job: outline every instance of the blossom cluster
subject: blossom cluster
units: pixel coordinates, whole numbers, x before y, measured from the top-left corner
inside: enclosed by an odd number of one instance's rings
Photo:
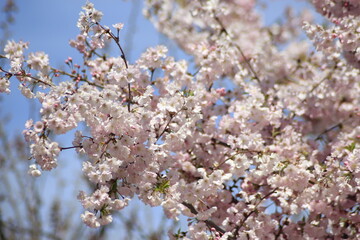
[[[317,9],[323,14],[328,17],[330,21],[335,25],[328,28],[318,25],[313,25],[306,23],[304,27],[309,38],[313,40],[317,49],[328,53],[335,52],[343,55],[347,62],[360,70],[360,25],[359,21],[360,9],[360,1],[344,1],[334,0],[320,1],[314,0],[314,3]]]
[[[194,59],[195,72],[184,59],[179,61],[168,55],[166,46],[149,47],[135,63],[128,62],[120,43],[119,32],[124,25],[115,23],[114,30],[100,24],[102,13],[87,2],[77,24],[81,33],[69,43],[83,55],[84,63],[76,65],[71,58],[66,60],[69,72],[50,67],[47,54],[41,52],[24,55],[25,43],[9,42],[5,48],[6,57],[10,60],[10,70],[2,70],[0,90],[7,93],[10,78],[15,77],[19,79],[21,90],[25,96],[38,99],[41,104],[41,120],[35,123],[28,121],[23,135],[30,144],[34,164],[30,165],[29,173],[35,176],[58,165],[57,158],[60,152],[70,148],[87,157],[83,164],[83,174],[97,187],[93,193],[80,192],[78,197],[86,211],[80,217],[89,227],[98,227],[112,222],[112,212],[123,209],[134,196],[150,206],[162,206],[167,217],[177,219],[181,214],[189,218],[189,228],[186,232],[168,233],[172,239],[321,239],[360,238],[360,116],[359,7],[358,1],[313,0],[315,7],[335,24],[327,29],[315,24],[307,11],[296,16],[290,10],[286,14],[290,21],[264,26],[254,0],[211,1],[187,1],[147,0],[144,13],[162,33],[173,39]],[[72,147],[61,147],[50,137],[68,132],[77,128]],[[120,57],[104,57],[97,52],[111,41],[115,42],[120,51]],[[302,26],[318,51],[312,51],[311,44],[298,38]],[[78,129],[80,123],[86,123],[86,132]],[[35,91],[33,85],[39,85],[46,90]],[[55,81],[58,76],[66,77],[67,81]]]

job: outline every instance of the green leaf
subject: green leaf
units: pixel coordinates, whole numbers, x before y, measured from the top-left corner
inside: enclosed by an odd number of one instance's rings
[[[178,233],[175,233],[172,235],[176,238],[174,239],[180,240],[178,239],[183,239],[186,235],[187,232],[181,231],[180,227],[177,232]]]
[[[344,148],[348,150],[351,152],[355,149],[356,143],[357,142],[354,142],[349,145]]]
[[[155,192],[159,192],[164,194],[166,193],[168,188],[170,187],[170,181],[168,179],[164,178],[160,178],[158,182],[156,184],[154,190]]]
[[[186,97],[194,96],[194,94],[195,96],[194,91],[190,90],[183,90],[183,96]]]
[[[100,212],[102,216],[106,216],[110,214],[110,211],[107,204],[105,204],[100,210]]]

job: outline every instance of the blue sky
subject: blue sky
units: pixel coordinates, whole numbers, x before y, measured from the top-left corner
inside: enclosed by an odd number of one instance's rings
[[[18,7],[18,11],[15,15],[15,24],[11,26],[12,39],[30,42],[29,51],[43,51],[49,54],[51,65],[58,68],[63,68],[65,59],[71,55],[75,62],[81,63],[81,57],[76,50],[70,47],[68,43],[70,39],[75,38],[78,33],[76,24],[81,8],[85,3],[85,0],[63,0],[59,1],[41,0],[17,0]],[[175,49],[173,43],[157,32],[155,30],[151,23],[144,18],[141,13],[142,1],[136,0],[127,1],[119,0],[93,0],[95,7],[103,12],[104,16],[102,22],[105,25],[110,26],[115,23],[121,22],[125,23],[124,29],[121,33],[122,45],[130,62],[134,62],[147,47],[163,44],[167,45],[173,50],[169,53],[179,58],[187,57],[179,51]],[[1,104],[1,115],[10,115],[13,119],[9,122],[7,130],[9,134],[20,133],[24,128],[25,121],[30,118],[39,119],[37,111],[38,106],[31,104],[18,93],[17,87],[18,83],[14,80],[11,86],[12,94],[3,96]],[[70,172],[79,172],[80,161],[74,159],[73,150],[61,155],[58,168],[53,173],[45,174],[44,179],[51,179],[54,174],[64,179],[64,190],[67,184],[77,182],[76,175],[69,176],[64,173]],[[268,9],[264,11],[264,20],[267,25],[277,20],[282,14],[284,7],[284,3],[291,5],[297,10],[299,10],[309,6],[306,1],[284,0],[263,0],[268,4]],[[66,192],[69,201],[73,200],[74,204],[79,204],[75,197],[77,193],[73,189]],[[52,186],[53,182],[51,181],[43,181],[42,185],[44,190],[53,193]],[[61,141],[68,145],[71,141],[68,137],[61,138]],[[110,50],[116,55],[118,50],[114,46]],[[152,214],[159,214],[161,210],[155,210]],[[155,222],[160,219],[155,218]]]

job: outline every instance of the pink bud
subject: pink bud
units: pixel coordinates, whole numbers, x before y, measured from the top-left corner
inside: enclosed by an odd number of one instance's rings
[[[217,93],[221,96],[225,96],[226,95],[226,91],[225,88],[218,88],[220,89],[216,89],[216,93]]]

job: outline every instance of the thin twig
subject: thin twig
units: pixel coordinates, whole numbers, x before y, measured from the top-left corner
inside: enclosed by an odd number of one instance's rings
[[[18,226],[13,226],[7,223],[3,222],[3,227],[4,227],[15,233],[24,235],[27,234],[34,235],[34,234],[42,236],[47,238],[56,240],[60,240],[61,238],[52,233],[46,232],[41,232],[43,231],[37,232],[39,231],[35,229],[25,228]]]
[[[331,76],[331,73],[330,73],[326,75],[322,80],[315,84],[314,85],[311,90],[307,93],[307,96],[309,96],[310,92],[311,93],[317,88],[326,80]],[[305,103],[303,102],[307,101],[308,97],[305,97],[307,98],[303,99],[301,103]]]
[[[85,78],[82,78],[81,75],[77,75],[71,74],[61,70],[53,68],[50,69],[52,70],[56,73],[61,73],[59,74],[65,75],[71,77],[75,79],[75,78],[80,77],[79,81],[85,82],[89,84],[90,85],[103,89],[103,87],[95,83],[89,81]]]

